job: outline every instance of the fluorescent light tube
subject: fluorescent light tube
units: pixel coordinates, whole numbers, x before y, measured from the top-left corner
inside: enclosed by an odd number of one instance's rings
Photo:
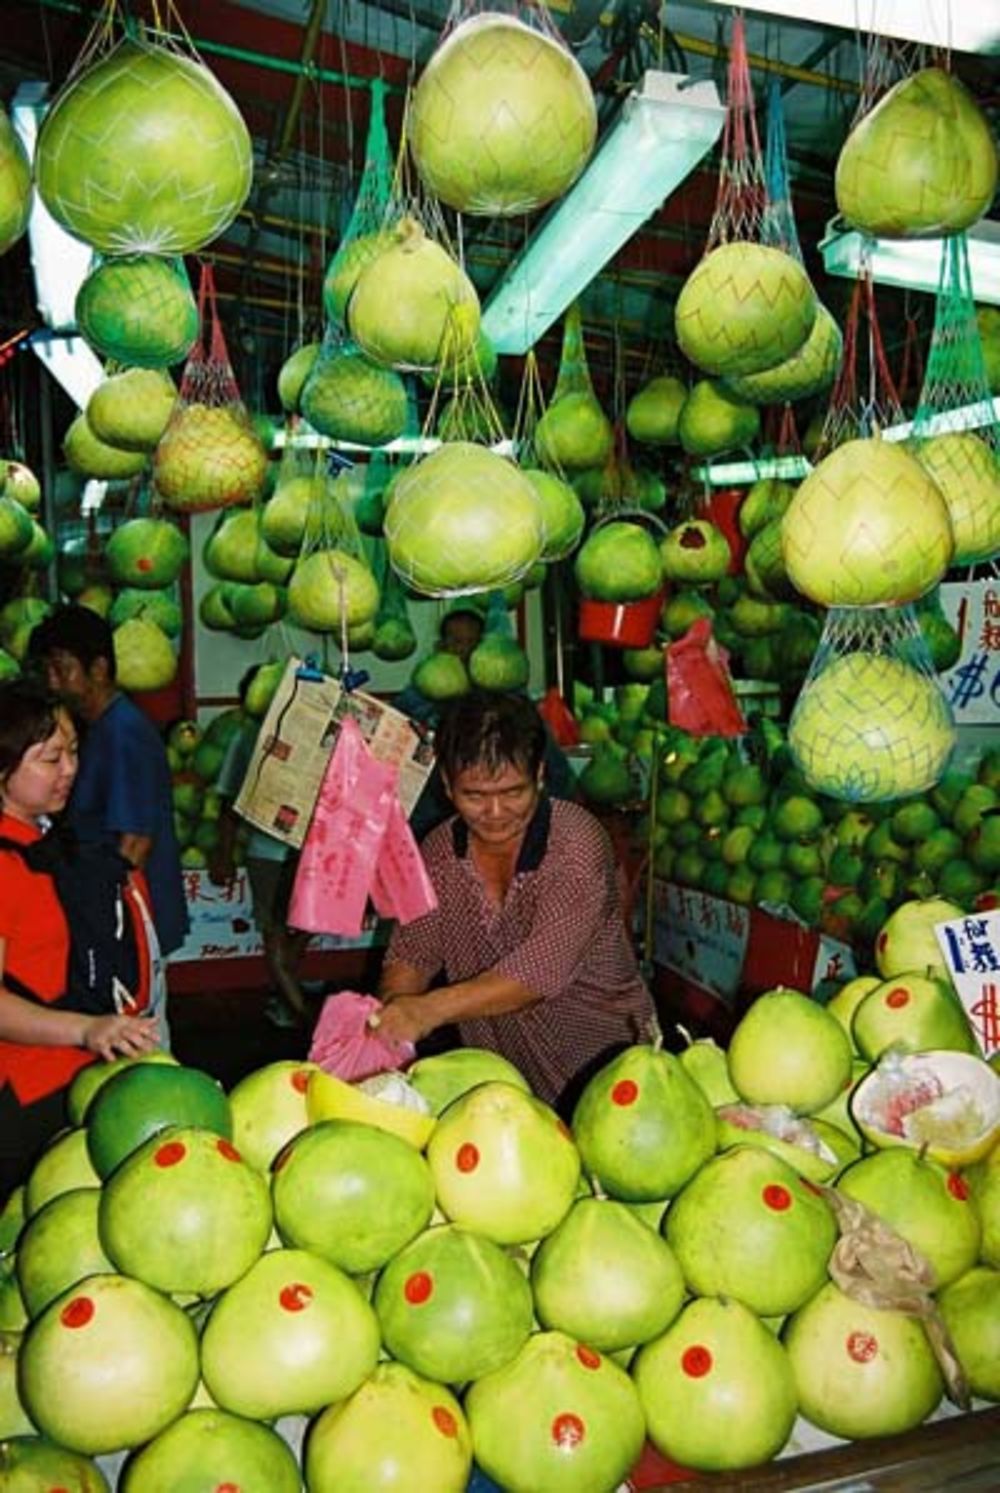
[[[581,178],[549,214],[492,293],[484,309],[482,328],[499,353],[525,354],[706,155],[721,133],[726,113],[713,82],[692,83],[687,76],[647,70],[638,88],[630,93]]]
[[[921,423],[920,434],[921,438],[950,433],[956,433],[986,428],[995,424],[1000,428],[1000,396],[936,413]],[[906,440],[914,431],[913,421],[902,424],[886,428],[881,434],[885,440],[896,442]]]
[[[400,437],[382,446],[372,447],[348,441],[329,438],[309,428],[304,430],[300,427],[289,442],[285,429],[278,430],[273,441],[273,449],[280,450],[289,445],[298,449],[316,449],[340,451],[370,456],[376,452],[387,455],[402,455],[417,456],[426,455],[438,449],[443,442],[437,437],[418,435],[408,435]],[[491,444],[490,450],[499,455],[511,456],[515,454],[514,443],[508,439]]]
[[[936,295],[939,283],[943,249],[946,241],[942,238],[900,240],[869,237],[845,225],[841,219],[835,217],[827,226],[826,234],[819,246],[827,274],[856,279],[865,252],[873,281]],[[973,295],[978,303],[1000,304],[1000,222],[985,218],[965,232]]]
[[[872,33],[922,43],[939,48],[988,54],[1000,52],[1000,8],[994,0],[894,0],[746,0],[746,9],[752,12],[782,16],[793,22],[839,28],[847,32]],[[731,10],[731,0],[708,0]]]
[[[76,330],[75,303],[77,291],[93,265],[94,252],[91,246],[67,233],[49,213],[36,190],[27,227],[38,309],[45,323],[54,330]],[[30,80],[19,85],[11,106],[12,124],[30,158],[34,162],[39,127],[47,108],[48,83]]]
[[[779,456],[725,463],[707,464],[693,469],[691,474],[694,479],[714,487],[751,485],[760,479],[775,479],[797,481],[806,478],[814,468],[806,457],[800,454],[788,454]]]

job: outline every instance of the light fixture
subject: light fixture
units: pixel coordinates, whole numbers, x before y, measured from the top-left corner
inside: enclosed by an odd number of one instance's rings
[[[104,368],[97,356],[81,336],[41,331],[33,334],[27,341],[43,365],[52,375],[79,409],[84,409],[93,391],[105,380]]]
[[[944,238],[900,240],[870,237],[850,228],[838,217],[827,224],[826,233],[819,246],[827,274],[856,279],[863,259],[869,265],[873,282],[937,294],[939,284]],[[978,303],[1000,304],[1000,222],[985,218],[965,232],[973,294]]]
[[[774,457],[751,458],[735,462],[708,464],[692,469],[691,477],[711,487],[748,486],[762,479],[797,481],[805,478],[813,470],[812,465],[805,456],[793,453]]]
[[[315,450],[330,450],[359,455],[370,456],[376,452],[389,456],[400,455],[417,457],[429,454],[441,447],[442,441],[438,437],[419,435],[404,435],[380,447],[372,447],[349,441],[331,438],[317,432],[302,422],[290,441],[286,429],[278,429],[273,440],[273,449],[281,450],[290,445],[296,449]],[[508,439],[491,444],[490,449],[496,454],[512,457],[515,453],[514,443]]]
[[[992,398],[985,398],[977,402],[937,412],[921,422],[919,434],[921,438],[953,433],[958,433],[996,426],[1000,428],[1000,395]],[[914,430],[913,421],[886,428],[882,433],[883,439],[894,442],[907,440]]]
[[[38,309],[45,323],[54,330],[75,330],[75,301],[78,290],[92,266],[94,255],[92,247],[67,233],[49,213],[36,189],[27,226]],[[19,84],[11,106],[12,124],[30,159],[34,161],[39,128],[47,107],[48,83],[35,80]]]
[[[524,354],[699,163],[721,134],[726,112],[711,81],[693,83],[686,75],[650,70],[628,97],[581,178],[550,212],[490,296],[483,313],[482,328],[499,353]]]
[[[967,0],[963,5],[956,0],[783,0],[782,0],[747,0],[746,9],[755,12],[782,16],[793,22],[839,28],[849,32],[872,33],[954,50],[982,53],[1000,53],[1000,9],[993,0]],[[730,10],[733,0],[707,0]]]

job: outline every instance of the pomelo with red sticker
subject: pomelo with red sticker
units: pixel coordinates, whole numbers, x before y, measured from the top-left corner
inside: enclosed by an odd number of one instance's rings
[[[468,1092],[445,1109],[427,1146],[427,1158],[434,1181],[438,1205],[449,1220],[504,1245],[527,1243],[548,1234],[569,1211],[580,1177],[580,1158],[574,1141],[551,1108],[518,1087],[504,1082],[486,1082]]]
[[[944,1389],[943,1378],[923,1327],[917,1319],[898,1311],[879,1309],[850,1298],[831,1280],[787,1320],[781,1335],[791,1364],[801,1413],[820,1429],[847,1440],[894,1435],[914,1429],[938,1406]]]
[[[239,1279],[264,1251],[272,1226],[271,1194],[265,1177],[245,1162],[231,1142],[209,1130],[187,1127],[163,1130],[133,1152],[105,1183],[100,1201],[99,1224],[101,1239],[115,1268],[167,1293],[192,1293],[209,1298]]]
[[[532,1257],[531,1278],[537,1315],[543,1327],[560,1330],[608,1353],[648,1341],[663,1331],[679,1312],[686,1292],[678,1261],[664,1239],[633,1213],[629,1205],[608,1198],[584,1198],[576,1201],[567,1216],[541,1244]]]
[[[638,1457],[645,1437],[645,1420],[636,1388],[627,1374],[609,1358],[580,1350],[583,1345],[560,1331],[536,1332],[507,1365],[477,1380],[467,1392],[465,1403],[477,1464],[508,1493],[608,1493],[620,1484]]]
[[[199,1486],[217,1493],[299,1493],[301,1482],[297,1461],[287,1442],[267,1425],[258,1424],[219,1409],[206,1407],[188,1411],[144,1447],[124,1468],[119,1493],[159,1493],[163,1490]]]
[[[664,1456],[699,1471],[730,1471],[753,1466],[778,1455],[790,1435],[798,1409],[792,1370],[783,1346],[751,1310],[736,1300],[706,1297],[690,1302],[666,1331],[641,1349],[632,1368],[652,1443]]]
[[[42,1435],[70,1450],[92,1456],[137,1447],[156,1435],[187,1409],[199,1378],[197,1332],[187,1315],[175,1303],[138,1280],[115,1274],[89,1275],[55,1299],[32,1324],[20,1349],[19,1386],[24,1407]]]
[[[387,1352],[422,1376],[445,1383],[462,1384],[503,1365],[520,1349],[533,1327],[532,1293],[521,1269],[499,1245],[472,1231],[445,1225],[428,1229],[400,1251],[381,1273],[373,1298]]]
[[[893,976],[877,985],[857,1004],[852,1023],[853,1039],[862,1055],[870,1062],[876,1062],[886,1050],[912,1052],[931,1050],[951,1050],[975,1054],[979,1051],[976,1039],[962,1005],[949,982],[930,973],[915,970]]]
[[[86,1127],[88,1152],[98,1175],[105,1180],[123,1160],[151,1137],[170,1126],[198,1126],[231,1140],[232,1118],[228,1099],[221,1085],[207,1072],[177,1064],[132,1063],[102,1086],[87,1111]]]
[[[19,1434],[0,1441],[0,1488],[15,1490],[43,1490],[54,1493],[110,1493],[110,1486],[102,1471],[91,1459],[55,1445],[34,1434]]]
[[[374,1312],[352,1280],[340,1269],[303,1249],[283,1249],[264,1254],[245,1275],[218,1298],[202,1334],[202,1375],[207,1389],[220,1408],[253,1420],[271,1420],[287,1414],[311,1414],[354,1393],[372,1371],[379,1354],[379,1328]]]
[[[311,1427],[305,1450],[304,1469],[309,1493],[342,1493],[346,1489],[363,1489],[365,1493],[399,1493],[400,1489],[432,1490],[436,1493],[465,1493],[472,1464],[472,1442],[466,1417],[458,1401],[444,1385],[424,1379],[400,1363],[382,1362],[352,1396],[325,1409]]]
[[[838,1235],[833,1213],[823,1197],[782,1160],[756,1147],[736,1147],[717,1156],[706,1164],[672,1203],[664,1222],[664,1233],[677,1258],[689,1289],[694,1295],[733,1297],[763,1316],[780,1316],[801,1306],[827,1280],[827,1264]]]
[[[627,1049],[598,1071],[587,1084],[574,1111],[571,1125],[585,1168],[609,1195],[626,1202],[650,1202],[673,1196],[715,1151],[715,1122],[711,1105],[699,1085],[691,1078],[678,1057],[653,1045],[637,1045]]]
[[[268,1064],[246,1075],[230,1090],[229,1100],[233,1124],[233,1140],[247,1163],[266,1174],[282,1147],[307,1126],[306,1095],[309,1077],[318,1065],[306,1061],[286,1059]]]
[[[944,971],[944,959],[934,930],[937,924],[963,917],[963,908],[951,901],[937,896],[904,901],[889,915],[876,936],[874,952],[876,966],[883,979],[916,971],[926,972],[929,968]]]

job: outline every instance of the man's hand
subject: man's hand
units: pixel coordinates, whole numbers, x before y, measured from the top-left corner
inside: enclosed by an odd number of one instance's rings
[[[367,1026],[383,1040],[392,1044],[415,1043],[434,1029],[438,1024],[433,1015],[433,1007],[429,995],[399,996],[377,1013],[368,1018]]]

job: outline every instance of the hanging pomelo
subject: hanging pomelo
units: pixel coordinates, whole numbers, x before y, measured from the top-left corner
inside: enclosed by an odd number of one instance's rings
[[[788,576],[797,589],[821,607],[897,605],[917,599],[939,582],[952,559],[953,535],[946,502],[939,488],[917,461],[898,445],[875,438],[848,441],[833,450],[799,486],[782,520],[782,550]]]
[[[938,781],[955,741],[955,727],[946,701],[934,679],[896,658],[862,651],[838,657],[806,684],[795,705],[788,730],[788,745],[811,787],[851,802],[889,800],[923,791]]]
[[[149,517],[138,517],[118,524],[107,539],[105,553],[109,576],[115,585],[151,589],[167,586],[176,580],[188,555],[188,542],[183,532],[171,521]]]
[[[17,499],[4,494],[0,499],[0,561],[9,561],[24,551],[31,542],[33,531],[33,522],[30,514]]]
[[[144,617],[135,617],[123,623],[113,634],[117,682],[122,689],[132,692],[153,691],[169,685],[177,673],[177,658],[170,640],[156,623]]]
[[[299,410],[313,428],[322,435],[367,446],[381,446],[399,437],[406,430],[408,407],[406,388],[400,376],[392,370],[374,363],[356,348],[346,346],[317,359],[304,383],[299,398]]]
[[[268,548],[261,534],[261,514],[254,508],[226,511],[203,546],[203,561],[206,569],[217,578],[251,585],[263,579],[260,568],[262,553]]]
[[[480,309],[476,289],[458,263],[411,218],[403,218],[393,230],[393,244],[370,262],[359,277],[347,308],[350,332],[361,349],[376,362],[401,369],[430,367],[446,356],[462,356],[474,346],[479,329]]]
[[[64,435],[63,450],[67,463],[72,470],[86,479],[105,480],[126,480],[139,474],[146,466],[148,453],[128,451],[100,440],[90,426],[85,414],[81,411],[72,422]]]
[[[300,396],[306,380],[321,352],[322,344],[318,342],[308,342],[294,349],[284,361],[278,374],[277,387],[278,397],[283,409],[290,414],[297,411]]]
[[[513,463],[483,447],[467,443],[446,444],[405,471],[395,481],[383,524],[393,567],[413,588],[431,595],[471,593],[496,588],[522,576],[538,559],[545,541],[541,505],[534,486]]]
[[[281,556],[298,556],[304,538],[335,540],[343,529],[343,518],[333,490],[333,483],[325,472],[314,475],[298,475],[280,479],[273,493],[261,509],[261,534],[266,543]]]
[[[177,389],[169,375],[154,369],[130,368],[105,379],[92,394],[86,405],[87,422],[94,434],[102,441],[129,451],[149,452],[155,448],[165,431],[177,398]]]
[[[300,560],[293,571],[288,589],[288,603],[293,619],[301,626],[321,633],[338,630],[344,621],[352,628],[373,620],[377,612],[379,599],[378,585],[368,566],[345,550],[321,547]]]
[[[497,691],[511,691],[521,689],[527,684],[530,672],[529,660],[523,648],[512,638],[499,633],[487,633],[473,651],[468,660],[468,671],[472,683],[482,689]]]
[[[40,506],[41,494],[41,487],[38,479],[32,471],[23,461],[9,460],[5,462],[0,457],[0,470],[6,468],[2,491],[5,496],[16,499],[30,512],[35,513]]]
[[[937,435],[916,444],[913,454],[941,491],[948,509],[954,538],[954,563],[964,565],[980,563],[991,559],[1000,549],[1000,461],[991,446],[972,431]]]
[[[579,498],[572,487],[554,474],[538,469],[525,469],[524,474],[531,482],[540,500],[545,536],[541,559],[546,562],[563,558],[571,552],[579,542],[585,523],[585,514]]]
[[[254,631],[278,621],[284,614],[286,606],[286,592],[284,587],[268,582],[261,581],[249,584],[230,583],[227,596],[236,628],[239,632]]]
[[[418,663],[414,669],[412,677],[412,685],[429,700],[440,702],[469,693],[470,683],[468,672],[461,658],[456,655],[439,650],[432,653]]]
[[[193,252],[211,242],[230,225],[248,195],[252,181],[253,155],[250,133],[232,99],[204,65],[168,47],[124,38],[104,58],[75,75],[43,119],[36,150],[35,167],[38,192],[53,217],[68,231],[103,252],[177,254]]]
[[[997,153],[989,122],[958,78],[934,66],[917,72],[897,83],[851,131],[840,153],[836,168],[835,187],[838,209],[852,225],[873,236],[901,238],[945,236],[973,226],[988,210],[996,188],[998,172]]]
[[[757,373],[741,376],[735,375],[727,379],[728,388],[738,397],[757,405],[781,404],[806,399],[827,389],[833,384],[840,367],[843,350],[843,339],[838,324],[823,304],[817,303],[816,317],[808,337],[800,349],[790,357],[773,367]]]
[[[413,92],[407,121],[409,142],[419,173],[432,194],[459,211],[500,217],[529,213],[563,194],[582,172],[592,152],[597,130],[596,108],[588,78],[565,46],[556,38],[507,15],[487,12],[467,18],[453,29],[431,57]]]
[[[337,249],[327,269],[322,288],[323,306],[327,319],[331,322],[343,325],[348,302],[361,273],[374,259],[394,242],[392,233],[386,229],[374,233],[360,235]]]
[[[183,627],[183,613],[180,605],[166,590],[144,590],[128,586],[117,592],[108,614],[108,620],[114,629],[134,617],[143,617],[155,623],[171,639],[179,637]]]
[[[679,416],[688,392],[682,380],[672,375],[661,375],[644,384],[630,400],[626,410],[626,426],[632,438],[642,444],[655,445],[668,445],[676,442]]]
[[[756,406],[736,395],[726,384],[714,379],[702,379],[693,385],[681,409],[678,421],[678,434],[681,445],[689,455],[708,457],[751,444],[760,433],[760,415]]]
[[[25,232],[31,207],[31,166],[26,152],[2,107],[0,107],[0,254],[4,254]]]
[[[131,367],[162,368],[181,362],[192,348],[198,334],[198,310],[181,260],[175,264],[152,253],[106,260],[91,271],[78,290],[74,314],[83,337],[101,355]]]
[[[625,520],[616,520],[594,528],[577,553],[574,566],[576,578],[582,594],[588,598],[601,601],[630,602],[654,595],[663,585],[662,561],[656,541],[642,525]]]
[[[540,461],[558,470],[573,471],[603,467],[611,453],[614,436],[612,425],[592,391],[588,389],[571,391],[555,398],[539,420],[534,433],[535,450]]]
[[[675,327],[679,347],[690,360],[709,374],[728,376],[756,373],[787,360],[803,346],[815,320],[817,303],[813,287],[799,262],[779,249],[755,243],[738,241],[722,244],[708,253],[689,275],[678,296],[675,309]]]
[[[193,403],[175,413],[154,455],[154,476],[157,490],[167,506],[177,511],[195,511],[248,503],[260,494],[268,474],[268,455],[245,415],[232,406],[214,407]]]

